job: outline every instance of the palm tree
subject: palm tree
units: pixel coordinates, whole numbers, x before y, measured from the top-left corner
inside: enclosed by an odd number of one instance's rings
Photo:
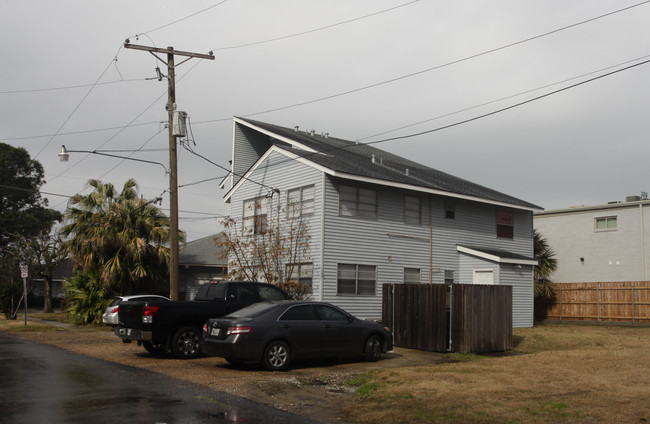
[[[534,253],[535,259],[539,262],[534,267],[534,316],[536,321],[541,321],[546,318],[547,311],[549,307],[555,301],[555,292],[550,277],[557,268],[557,261],[554,257],[555,254],[549,245],[546,239],[536,230],[534,230]]]
[[[151,202],[139,197],[135,180],[128,179],[119,194],[111,183],[103,184],[100,180],[92,179],[87,184],[94,189],[89,195],[78,194],[71,198],[65,217],[67,224],[62,227],[61,234],[67,239],[62,245],[79,270],[89,272],[97,269],[99,281],[108,295],[113,293],[128,294],[142,290],[150,289],[157,283],[165,281],[168,275],[169,249],[165,246],[169,241],[169,219]],[[184,240],[184,235],[179,233],[179,239]]]

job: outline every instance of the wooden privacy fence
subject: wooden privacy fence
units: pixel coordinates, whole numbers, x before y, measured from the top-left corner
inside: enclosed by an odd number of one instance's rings
[[[640,282],[605,282],[583,283],[557,283],[553,285],[557,298],[552,302],[547,304],[546,319],[563,320],[606,321],[614,321],[640,323],[650,323],[650,281]]]
[[[431,351],[471,353],[512,350],[513,346],[512,337],[512,286],[454,284],[450,286],[438,284],[383,284],[382,322],[393,330],[395,346]]]

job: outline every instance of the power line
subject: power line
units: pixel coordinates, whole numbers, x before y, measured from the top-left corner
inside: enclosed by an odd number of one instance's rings
[[[396,6],[359,17],[313,29],[265,40],[257,41],[243,44],[212,49],[213,51],[217,51],[242,48],[246,47],[274,42],[296,37],[321,31],[335,27],[358,21],[394,10],[419,2],[421,0],[415,0]]]
[[[137,82],[146,81],[146,79],[119,79],[121,80],[110,81],[101,83],[87,84],[83,84],[77,85],[56,87],[44,88],[30,89],[12,90],[0,91],[0,94],[17,94],[39,92],[56,91],[82,88],[116,84],[120,83],[129,82]]]
[[[194,13],[169,23],[155,28],[136,35],[136,36],[141,35],[148,34],[170,26],[183,21],[200,14],[205,12],[211,9],[219,6],[227,2],[229,0],[223,0],[223,1]]]
[[[98,83],[116,59],[118,54],[122,47],[120,45],[114,59],[111,60],[111,62],[104,70],[100,75],[95,82],[86,93],[81,100],[64,121],[55,133],[34,157],[35,160],[43,151],[54,139],[85,101]]]
[[[243,117],[247,117],[276,112],[296,107],[304,106],[315,103],[359,92],[385,85],[457,64],[474,59],[535,40],[569,29],[582,25],[643,5],[650,3],[650,0],[647,0],[642,2],[572,24],[536,35],[525,39],[487,50],[459,59],[393,78],[379,82],[354,89],[306,101],[248,114],[240,115]],[[200,121],[196,123],[198,124],[226,121],[232,118],[220,118],[213,120]]]
[[[409,134],[365,143],[363,145],[375,144],[402,139],[410,138],[435,132],[461,125],[500,113],[559,93],[612,75],[643,65],[650,63],[650,59],[613,71],[567,86],[521,102],[484,114],[432,129],[416,133]]]
[[[472,110],[509,99],[517,97],[547,88],[591,75],[634,62],[650,57],[650,55],[646,55],[635,59],[626,61],[618,64],[609,66],[601,69],[576,76],[525,91],[510,95],[469,107],[413,123],[357,139],[358,142],[397,131],[412,127],[436,120]]]

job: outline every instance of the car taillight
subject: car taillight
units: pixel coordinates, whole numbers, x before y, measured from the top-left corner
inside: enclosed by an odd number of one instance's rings
[[[226,336],[232,335],[245,334],[250,333],[252,329],[252,327],[229,327],[226,332]]]
[[[142,322],[145,323],[152,323],[153,319],[153,315],[157,312],[158,308],[157,306],[143,306],[142,311]]]
[[[119,306],[117,306],[110,312],[113,313],[117,313],[119,308]]]
[[[208,328],[208,326],[206,322],[203,327],[203,332],[206,333],[209,331]]]

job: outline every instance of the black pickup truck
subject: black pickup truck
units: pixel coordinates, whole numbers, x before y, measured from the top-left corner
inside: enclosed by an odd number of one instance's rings
[[[118,323],[113,332],[126,343],[136,341],[148,351],[155,354],[162,354],[170,350],[179,358],[186,359],[194,358],[200,355],[199,341],[203,325],[210,318],[220,317],[249,305],[262,301],[273,300],[290,300],[289,296],[279,288],[270,284],[255,282],[227,281],[213,281],[200,286],[194,301],[126,301],[119,304]]]

